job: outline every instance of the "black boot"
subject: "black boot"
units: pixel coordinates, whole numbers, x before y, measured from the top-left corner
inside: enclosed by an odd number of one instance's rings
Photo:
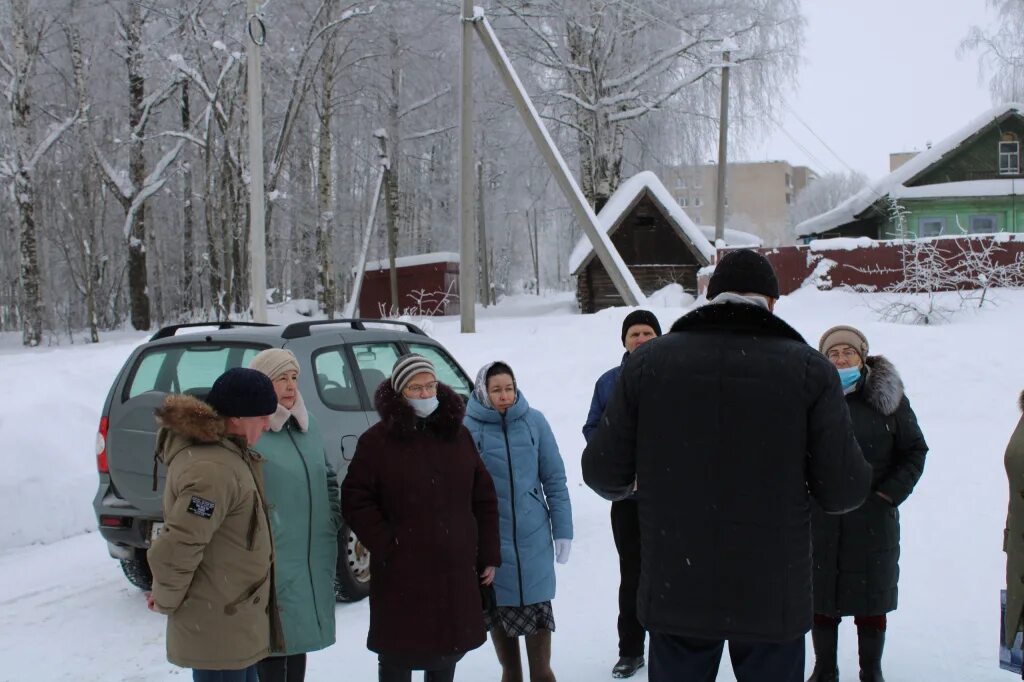
[[[881,661],[885,638],[885,631],[872,628],[862,627],[858,629],[860,676],[861,682],[885,682],[881,668]]]
[[[410,670],[399,667],[389,665],[379,661],[378,668],[378,678],[379,682],[411,682],[412,674]]]
[[[453,682],[455,674],[455,664],[454,664],[448,668],[441,670],[428,671],[424,673],[424,682]]]
[[[634,675],[645,663],[643,655],[635,657],[620,657],[618,661],[613,668],[612,673],[612,678],[628,678]]]
[[[838,682],[839,677],[837,663],[838,622],[832,625],[820,625],[816,623],[812,629],[812,640],[815,657],[815,666],[807,682]]]

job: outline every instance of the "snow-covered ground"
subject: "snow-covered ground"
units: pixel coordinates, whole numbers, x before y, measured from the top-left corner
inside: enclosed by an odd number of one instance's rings
[[[814,343],[825,328],[838,323],[856,324],[866,332],[874,352],[889,356],[901,372],[931,448],[923,480],[902,510],[903,535],[900,609],[891,615],[885,660],[887,680],[995,681],[1012,679],[997,667],[998,593],[1004,582],[1001,540],[1007,494],[1001,456],[1018,416],[1016,399],[1024,385],[1024,372],[1017,350],[1024,335],[1024,292],[999,292],[997,308],[963,315],[943,326],[915,327],[879,323],[860,295],[802,290],[782,300],[776,311]],[[143,335],[125,333],[97,345],[23,351],[12,338],[0,338],[0,361],[7,388],[0,397],[0,439],[6,448],[0,494],[0,681],[187,680],[189,676],[164,661],[163,618],[147,611],[141,594],[127,584],[94,528],[91,503],[96,487],[93,446],[100,408],[114,373]],[[583,317],[575,312],[570,294],[541,298],[519,296],[478,314],[477,335],[461,335],[457,318],[434,319],[423,324],[472,372],[489,359],[510,361],[527,396],[550,419],[566,462],[577,535],[569,564],[558,568],[554,669],[562,682],[605,680],[617,654],[615,629],[617,566],[608,520],[608,505],[582,484],[578,460],[584,443],[580,431],[597,375],[619,361],[622,308]],[[339,644],[309,657],[309,680],[375,680],[375,658],[365,650],[368,603],[337,606]],[[487,645],[469,655],[460,666],[458,679],[472,682],[497,679],[499,666]],[[852,623],[843,623],[840,661],[844,679],[856,679],[856,636]],[[666,330],[685,308],[657,306],[656,312]],[[661,305],[687,305],[683,296],[661,296]],[[734,679],[725,660],[718,680]]]

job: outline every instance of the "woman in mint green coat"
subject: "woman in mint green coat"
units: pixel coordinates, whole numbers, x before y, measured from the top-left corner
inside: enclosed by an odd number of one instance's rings
[[[323,649],[335,643],[334,584],[337,554],[337,535],[341,520],[339,490],[336,476],[327,463],[322,436],[305,407],[297,386],[299,364],[292,351],[274,348],[260,352],[250,363],[250,368],[261,371],[272,380],[278,399],[277,412],[270,418],[270,429],[260,440],[256,449],[264,458],[263,475],[266,500],[274,544],[275,593],[286,647],[258,664],[259,682],[301,682],[304,678],[307,652]]]

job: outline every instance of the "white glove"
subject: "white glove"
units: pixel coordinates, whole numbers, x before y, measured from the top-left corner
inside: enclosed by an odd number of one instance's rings
[[[565,564],[568,562],[572,541],[569,539],[555,539],[554,542],[556,561],[559,564]]]

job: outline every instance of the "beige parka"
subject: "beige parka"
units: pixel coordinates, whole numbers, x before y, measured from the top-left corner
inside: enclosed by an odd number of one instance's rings
[[[1009,499],[1007,520],[1004,532],[1004,550],[1007,556],[1006,578],[1007,592],[1007,603],[1005,623],[1004,640],[1010,646],[1021,624],[1021,617],[1024,612],[1024,416],[1022,416],[1007,446],[1004,462],[1009,484]],[[1020,407],[1024,412],[1024,392],[1020,398]]]

